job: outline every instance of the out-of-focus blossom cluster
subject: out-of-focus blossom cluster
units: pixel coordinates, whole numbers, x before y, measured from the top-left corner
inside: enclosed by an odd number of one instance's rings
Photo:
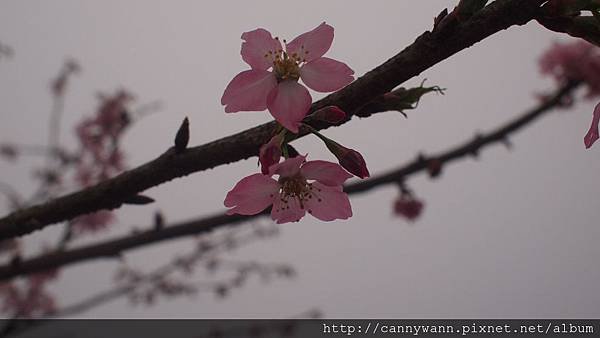
[[[594,97],[600,95],[600,48],[597,47],[583,40],[567,43],[554,43],[552,47],[542,55],[539,61],[540,70],[542,74],[551,76],[557,80],[561,84],[574,80],[583,81],[586,85],[588,89],[587,97]]]
[[[120,147],[121,138],[130,121],[127,105],[133,100],[133,95],[123,89],[110,96],[99,94],[100,104],[95,115],[84,119],[76,127],[76,134],[80,143],[80,158],[76,168],[75,178],[78,186],[84,188],[112,177],[125,169],[124,160],[124,155]],[[114,215],[109,211],[101,211],[79,217],[73,221],[73,228],[77,231],[95,231],[103,229],[114,220]]]
[[[80,143],[80,162],[77,171],[77,182],[84,187],[109,178],[124,169],[124,156],[119,146],[121,137],[129,122],[129,116],[126,107],[133,99],[132,95],[125,91],[121,90],[112,96],[99,95],[100,106],[95,115],[84,119],[76,127],[76,134]]]
[[[543,54],[539,61],[540,69],[543,74],[553,76],[561,85],[570,81],[582,81],[586,86],[588,90],[586,98],[594,98],[600,96],[600,48],[582,40],[569,43],[555,43],[547,52]],[[586,148],[590,148],[599,137],[598,125],[600,121],[600,108],[596,107],[593,116],[590,128],[584,137],[584,144]]]
[[[12,313],[12,315],[21,318],[32,318],[47,315],[56,311],[56,303],[54,297],[47,291],[47,283],[57,278],[58,274],[57,270],[49,271],[28,276],[26,280],[21,284],[14,281],[10,282],[0,283],[0,295],[2,299],[1,311],[5,313]]]
[[[273,263],[264,263],[252,261],[237,261],[219,258],[219,254],[230,252],[255,241],[272,237],[278,234],[278,228],[272,225],[264,226],[254,224],[254,228],[249,231],[231,231],[227,233],[204,237],[199,239],[192,251],[184,255],[177,256],[166,265],[158,268],[151,272],[144,272],[124,264],[116,273],[115,280],[119,286],[129,288],[128,297],[133,304],[153,305],[160,297],[192,296],[202,292],[213,293],[218,299],[228,297],[234,290],[242,287],[253,277],[257,277],[262,281],[267,282],[274,278],[293,278],[296,274],[294,268],[287,264]],[[197,275],[205,276],[200,280],[192,280]]]
[[[47,160],[43,166],[34,170],[35,177],[40,179],[41,184],[31,198],[23,198],[8,183],[0,182],[0,193],[9,199],[14,209],[52,197],[66,189],[63,184],[67,176],[71,174],[75,189],[82,189],[114,176],[125,169],[123,152],[120,147],[124,131],[130,124],[130,116],[128,106],[133,100],[133,96],[127,91],[119,90],[110,95],[98,94],[99,103],[92,116],[84,118],[74,129],[78,141],[76,147],[66,147],[58,143],[60,130],[60,117],[63,111],[62,103],[70,77],[81,71],[79,66],[74,60],[68,60],[50,84],[50,91],[54,99],[54,104],[51,111],[49,132],[50,141],[44,145],[9,143],[0,143],[0,158],[14,161],[25,155],[42,156]],[[48,289],[48,284],[58,276],[58,269],[46,272],[28,275],[21,278],[8,281],[0,281],[0,312],[19,318],[41,317],[57,311],[54,299]],[[64,248],[73,235],[105,229],[116,218],[111,211],[104,210],[94,213],[81,216],[71,221],[56,246],[44,248],[48,251]],[[4,264],[14,266],[21,264],[24,240],[19,239],[0,241],[0,254]]]

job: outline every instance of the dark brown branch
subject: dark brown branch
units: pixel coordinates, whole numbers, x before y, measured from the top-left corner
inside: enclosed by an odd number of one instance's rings
[[[269,215],[270,209],[260,214],[249,216],[217,214],[207,217],[167,226],[158,230],[151,225],[148,231],[105,242],[76,249],[48,254],[38,257],[21,261],[17,264],[0,266],[0,280],[12,278],[16,276],[38,272],[84,261],[106,257],[116,257],[126,250],[185,236],[203,234],[224,226],[229,226],[239,224],[257,217]],[[375,176],[370,179],[347,185],[344,189],[349,195],[367,191],[386,184],[400,182],[408,176],[423,171],[430,170],[432,161],[441,169],[443,165],[466,156],[477,154],[484,147],[499,142],[506,142],[509,135],[525,126],[562,103],[564,98],[572,94],[578,83],[569,83],[559,90],[556,94],[534,109],[515,119],[488,134],[481,134],[459,146],[431,157],[420,156],[415,160],[397,169],[381,175]]]
[[[119,207],[125,199],[152,187],[189,174],[248,158],[257,155],[260,146],[268,141],[276,127],[276,123],[272,122],[187,150],[179,155],[172,148],[154,160],[111,179],[91,187],[50,201],[46,203],[14,212],[0,220],[0,240],[30,233],[43,228],[47,225],[67,220],[79,215],[103,209],[111,209]],[[466,21],[456,21],[451,24],[439,25],[431,32],[425,32],[411,45],[381,65],[372,70],[343,89],[326,97],[312,105],[311,112],[319,108],[332,105],[339,106],[351,116],[360,107],[452,55],[497,32],[514,25],[522,25],[536,17],[544,0],[497,0]],[[309,116],[305,122],[317,129],[327,128],[333,125],[311,121]],[[303,128],[297,137],[303,137],[308,131]]]

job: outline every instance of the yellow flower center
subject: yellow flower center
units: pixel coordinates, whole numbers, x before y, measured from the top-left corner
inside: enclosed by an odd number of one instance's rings
[[[273,68],[277,78],[279,82],[289,79],[296,81],[300,78],[300,70],[299,63],[294,57],[289,57],[286,52],[282,52],[283,57],[276,56],[273,62]]]
[[[308,52],[302,45],[299,55],[298,53],[289,54],[285,51],[281,49],[275,52],[269,51],[264,57],[273,61],[273,70],[279,83],[280,82],[288,79],[296,81],[300,78],[300,65],[306,61],[305,57]],[[286,40],[283,40],[285,45]]]
[[[320,203],[322,198],[317,197],[318,192],[320,192],[320,189],[313,187],[312,183],[308,183],[305,178],[300,175],[297,175],[292,177],[280,177],[279,181],[280,187],[280,194],[281,202],[283,202],[283,208],[289,208],[288,204],[290,199],[297,199],[300,205],[301,209],[304,209],[304,203],[313,198],[317,198]]]

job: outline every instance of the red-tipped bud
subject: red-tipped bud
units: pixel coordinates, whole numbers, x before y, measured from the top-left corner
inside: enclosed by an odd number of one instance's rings
[[[261,172],[265,175],[269,173],[269,167],[273,165],[278,163],[282,155],[281,145],[283,141],[284,137],[282,133],[279,133],[271,138],[269,142],[261,146],[259,152],[259,160],[261,167]]]
[[[346,113],[337,106],[328,106],[318,110],[311,115],[316,120],[322,121],[334,124],[341,122],[346,118]]]
[[[358,177],[362,178],[366,178],[370,176],[369,172],[367,168],[365,160],[359,152],[352,149],[347,148],[329,139],[325,144],[330,151],[334,154],[338,160],[340,165],[349,172]]]

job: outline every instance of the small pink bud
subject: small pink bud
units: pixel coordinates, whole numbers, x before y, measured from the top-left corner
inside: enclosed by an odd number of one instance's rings
[[[282,133],[279,133],[271,138],[269,142],[261,146],[259,153],[259,159],[261,166],[261,172],[265,175],[269,173],[269,167],[273,165],[278,163],[282,155],[281,145],[284,137]]]
[[[346,117],[346,113],[337,106],[328,106],[318,110],[312,114],[312,117],[317,120],[326,122],[334,124],[343,121]]]
[[[405,218],[410,221],[416,220],[421,214],[424,206],[423,202],[417,199],[410,195],[406,194],[402,194],[394,203],[394,211],[396,215],[401,216]]]
[[[341,166],[349,172],[360,178],[366,178],[370,176],[369,172],[367,168],[365,160],[359,152],[352,149],[347,148],[329,139],[326,143],[327,148],[334,154],[338,160]]]

